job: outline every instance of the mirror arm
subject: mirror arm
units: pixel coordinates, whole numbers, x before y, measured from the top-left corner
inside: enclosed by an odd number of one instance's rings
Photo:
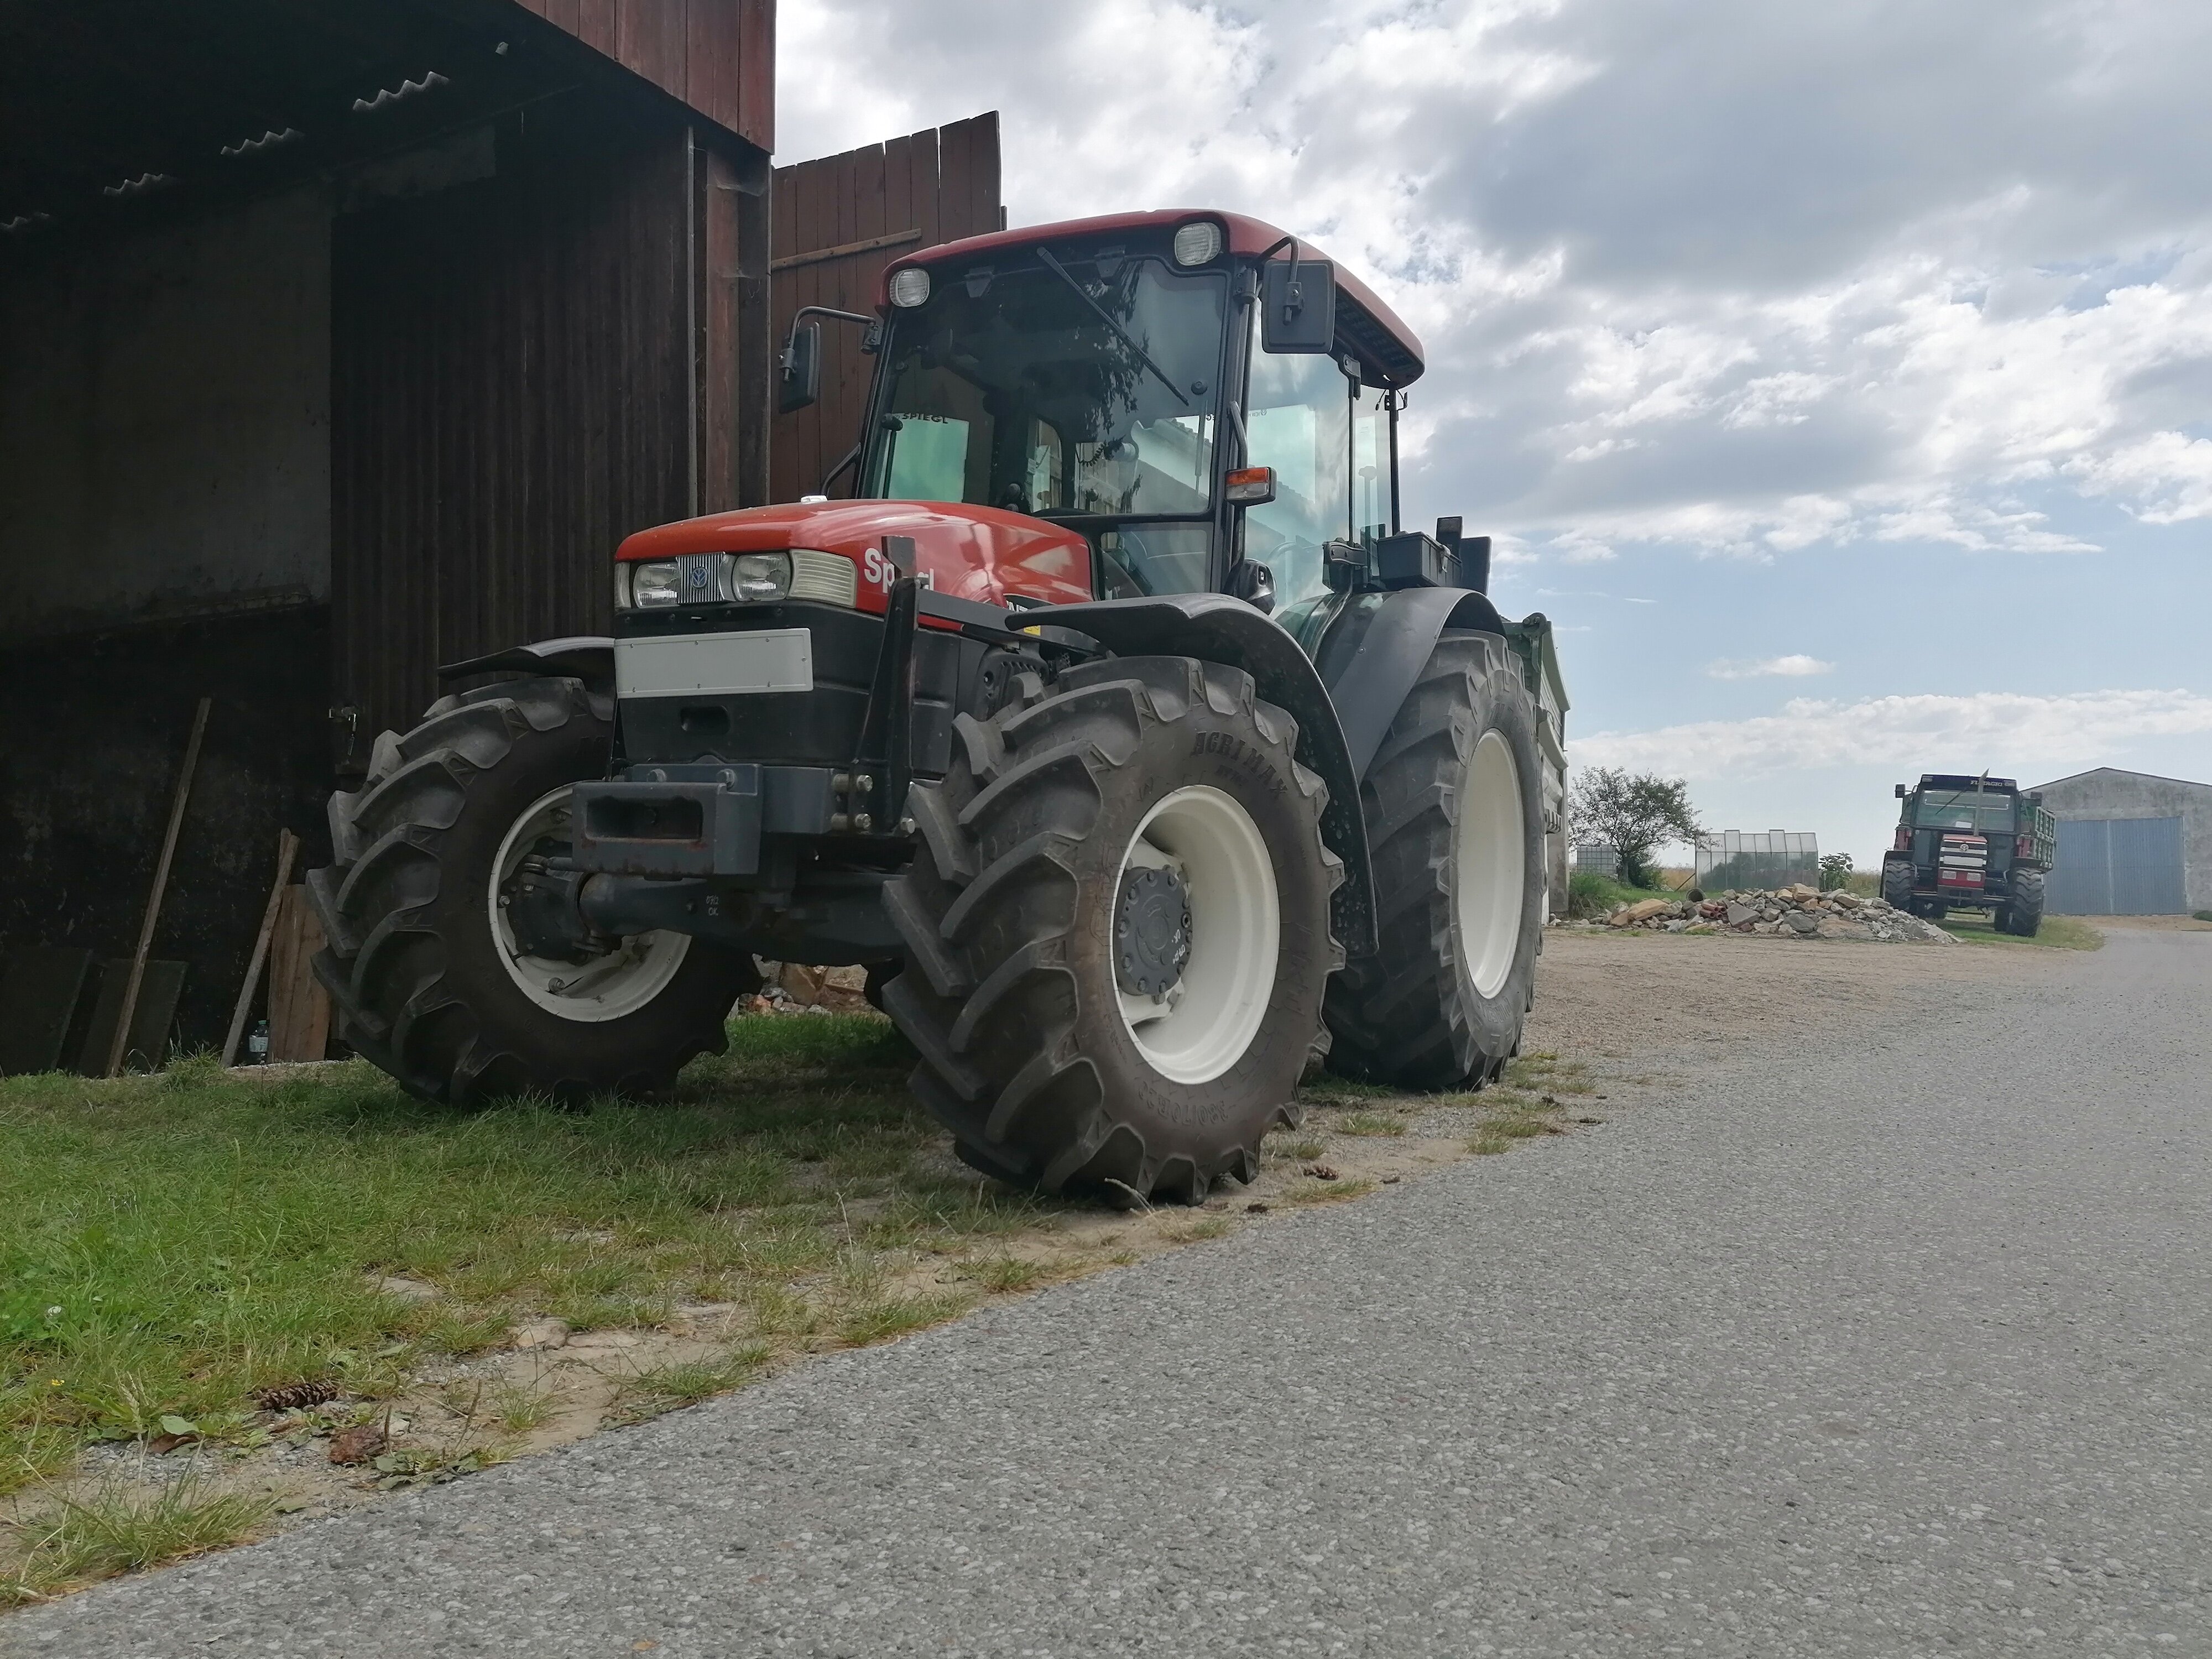
[[[880,321],[877,317],[824,307],[810,305],[800,307],[793,316],[779,361],[779,368],[787,373],[791,367],[793,345],[801,325],[808,316],[823,316],[860,324],[872,328]]]

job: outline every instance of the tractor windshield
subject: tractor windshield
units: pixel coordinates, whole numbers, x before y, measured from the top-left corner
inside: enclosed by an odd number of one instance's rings
[[[1042,517],[1199,520],[1186,526],[1132,525],[1109,552],[1139,592],[1195,591],[1206,587],[1227,289],[1221,273],[1182,274],[1158,259],[1107,254],[1042,264],[1024,255],[1022,268],[938,271],[934,295],[920,307],[894,311],[886,343],[885,396],[871,441],[866,492],[881,498],[981,503]]]
[[[2004,833],[2014,828],[2014,799],[2011,794],[1984,792],[1978,798],[1977,792],[1927,789],[1919,793],[1913,823],[1916,828],[1987,833]]]

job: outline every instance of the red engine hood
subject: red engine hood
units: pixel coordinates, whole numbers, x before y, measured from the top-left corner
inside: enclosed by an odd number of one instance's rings
[[[981,603],[1004,605],[1009,594],[1053,604],[1081,603],[1093,599],[1090,546],[1078,533],[1023,514],[978,505],[861,500],[772,506],[719,514],[640,531],[621,543],[617,560],[634,561],[709,552],[765,552],[805,547],[851,557],[859,568],[858,600],[861,610],[881,612],[895,574],[881,557],[885,535],[908,536],[915,541],[918,566],[938,592]]]

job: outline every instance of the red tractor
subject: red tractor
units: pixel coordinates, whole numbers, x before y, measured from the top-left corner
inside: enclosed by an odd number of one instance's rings
[[[362,789],[331,799],[334,862],[309,878],[330,941],[318,964],[356,1049],[424,1098],[665,1094],[687,1060],[720,1048],[732,1001],[759,983],[754,959],[867,966],[870,993],[920,1053],[913,1086],[973,1166],[1017,1184],[1194,1201],[1224,1173],[1248,1179],[1313,1052],[1345,1074],[1414,1089],[1480,1087],[1515,1053],[1531,993],[1544,896],[1539,737],[1528,648],[1549,624],[1504,623],[1486,597],[1489,540],[1399,529],[1396,415],[1423,364],[1419,341],[1365,285],[1290,235],[1235,214],[1156,211],[1058,224],[951,242],[895,262],[872,316],[800,314],[782,356],[785,408],[814,398],[824,319],[860,328],[876,363],[853,496],[720,514],[634,534],[617,551],[615,636],[555,640],[450,665],[447,677],[513,676],[441,698],[411,733],[380,736]]]

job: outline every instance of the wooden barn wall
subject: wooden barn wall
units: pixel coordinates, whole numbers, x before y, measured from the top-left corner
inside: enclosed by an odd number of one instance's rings
[[[766,151],[774,149],[775,0],[515,0],[520,4]]]
[[[736,171],[679,128],[613,143],[606,125],[561,125],[540,114],[532,136],[501,128],[496,177],[340,216],[332,246],[332,561],[336,702],[355,711],[339,769],[358,769],[380,729],[407,729],[440,692],[434,665],[520,642],[609,629],[611,553],[623,537],[640,528],[738,502],[746,431],[741,394],[765,402],[765,368],[741,374],[744,295]]]
[[[994,112],[871,147],[775,169],[772,214],[771,308],[775,342],[781,343],[798,307],[817,305],[872,313],[879,275],[888,263],[922,247],[1002,228],[999,116]],[[862,352],[860,328],[829,320],[823,325],[823,396],[813,407],[772,421],[769,471],[771,500],[791,501],[817,489],[823,476],[857,442],[873,359]],[[830,493],[853,494],[849,470]]]

